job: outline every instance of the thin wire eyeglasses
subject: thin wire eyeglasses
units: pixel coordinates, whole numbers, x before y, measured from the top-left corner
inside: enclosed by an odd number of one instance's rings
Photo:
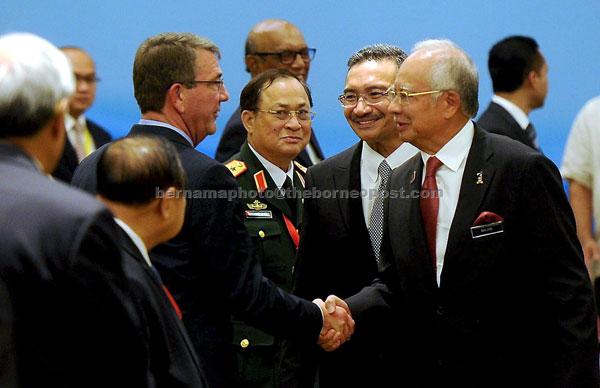
[[[342,94],[338,98],[339,101],[344,108],[348,108],[356,106],[361,98],[362,98],[365,104],[370,105],[376,105],[388,100],[385,98],[388,97],[388,91],[385,92],[373,91],[365,94],[349,93]]]
[[[290,120],[293,115],[300,121],[311,121],[317,113],[315,112],[304,110],[270,110],[254,109],[254,111],[259,112],[268,113],[279,120],[286,121]]]
[[[398,98],[400,105],[410,105],[410,97],[433,94],[438,93],[444,92],[444,90],[435,90],[419,92],[410,93],[405,91],[396,91],[390,88],[386,91],[389,97],[390,104],[396,99],[394,98]]]

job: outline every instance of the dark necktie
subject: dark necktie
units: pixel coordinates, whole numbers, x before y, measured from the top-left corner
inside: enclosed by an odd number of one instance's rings
[[[531,142],[534,146],[534,148],[538,151],[540,151],[539,143],[538,139],[537,134],[534,127],[530,122],[529,124],[525,130],[526,133]]]
[[[385,158],[380,164],[378,168],[378,172],[380,179],[377,198],[375,199],[371,213],[369,224],[369,234],[376,259],[378,263],[380,259],[380,251],[383,233],[383,220],[384,222],[383,208],[384,192],[387,186],[388,180],[391,174],[392,170]]]
[[[438,169],[443,163],[434,156],[427,160],[425,177],[422,186],[420,200],[420,207],[425,230],[427,244],[435,271],[437,267],[436,254],[436,239],[437,223],[439,207],[439,196],[437,184],[435,176]]]
[[[163,282],[161,277],[159,273],[154,266],[149,266],[156,279],[157,279],[170,302],[174,309],[176,314],[179,318],[180,319],[182,319],[182,314],[180,309],[175,300],[164,283]]]
[[[297,212],[296,211],[297,205],[295,193],[293,185],[291,180],[289,176],[287,176],[282,188],[285,201],[287,202],[292,214],[292,219],[295,223],[296,217]]]

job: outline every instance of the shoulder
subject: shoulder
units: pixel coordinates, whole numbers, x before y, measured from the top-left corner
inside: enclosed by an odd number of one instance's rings
[[[91,120],[86,118],[87,125],[96,143],[96,146],[100,146],[112,140],[112,137],[106,129],[99,125],[95,122]]]
[[[333,169],[341,167],[345,167],[349,168],[351,164],[352,159],[354,155],[361,143],[359,142],[351,147],[339,153],[328,158],[317,164],[310,167],[309,170],[311,174],[320,174],[331,171]]]

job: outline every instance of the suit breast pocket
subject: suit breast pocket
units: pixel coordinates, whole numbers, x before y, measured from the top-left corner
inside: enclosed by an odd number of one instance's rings
[[[246,227],[252,239],[256,255],[261,265],[264,275],[279,286],[287,290],[291,288],[292,270],[295,259],[295,248],[292,249],[290,240],[283,228],[276,220],[246,220]]]

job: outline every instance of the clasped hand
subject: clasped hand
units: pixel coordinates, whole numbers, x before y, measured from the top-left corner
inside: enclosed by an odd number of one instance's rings
[[[312,301],[322,309],[324,320],[323,327],[319,336],[318,344],[326,351],[332,351],[338,348],[353,334],[355,323],[352,317],[351,312],[347,304],[341,299],[331,294],[324,303],[320,298]]]

